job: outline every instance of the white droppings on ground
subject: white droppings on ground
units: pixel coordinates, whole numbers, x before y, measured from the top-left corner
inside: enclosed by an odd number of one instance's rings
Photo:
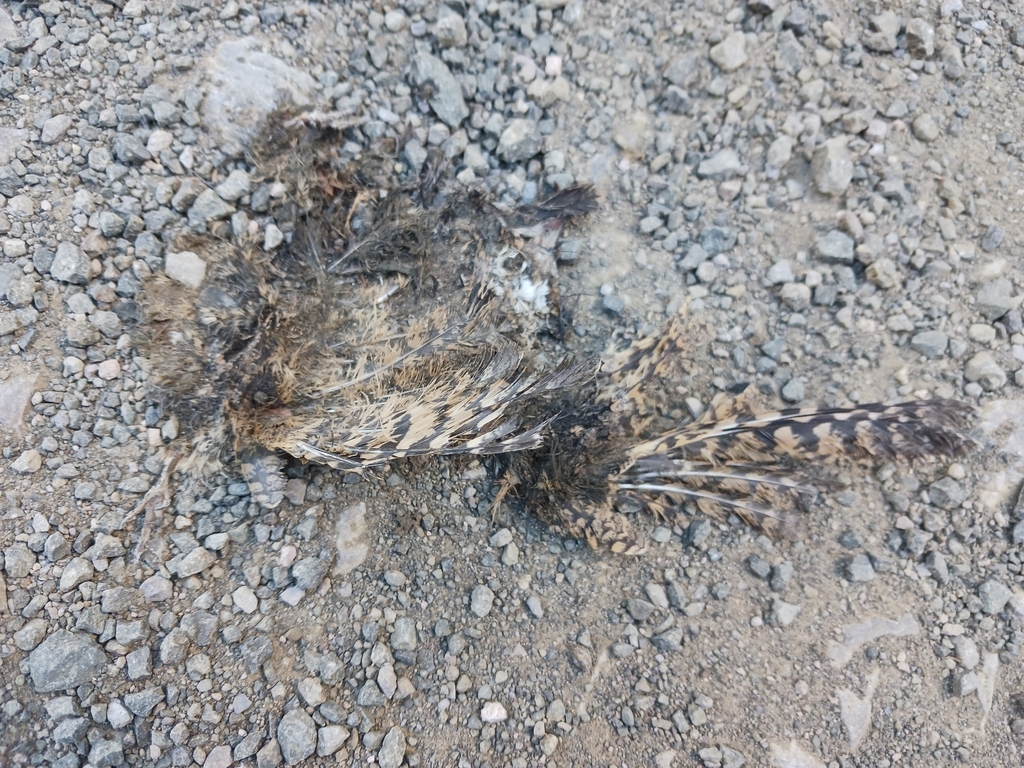
[[[776,768],[825,768],[825,764],[816,757],[803,749],[795,740],[791,740],[789,744],[784,747],[774,743],[771,744],[771,764]]]
[[[855,692],[845,689],[838,689],[838,695],[842,720],[846,728],[851,749],[856,750],[870,731],[871,719],[872,699],[880,677],[880,671],[876,666],[869,676],[863,697],[858,696]]]
[[[843,630],[844,638],[842,642],[830,641],[828,645],[827,654],[834,668],[842,668],[852,659],[855,652],[865,644],[885,635],[898,636],[917,635],[920,631],[920,626],[912,614],[907,613],[896,621],[877,617],[858,624],[846,626]]]

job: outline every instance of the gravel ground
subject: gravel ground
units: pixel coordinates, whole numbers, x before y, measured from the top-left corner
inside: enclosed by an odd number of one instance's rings
[[[1021,316],[1021,77],[1024,72],[1024,16],[1013,3],[948,0],[882,6],[860,2],[563,2],[269,3],[201,0],[49,1],[0,8],[0,418],[0,765],[84,766],[377,765],[384,766],[800,766],[1019,765],[1023,746],[1024,511],[1014,497],[1024,470],[1024,339]],[[524,510],[488,508],[496,488],[485,467],[471,460],[402,462],[356,482],[326,469],[293,467],[281,510],[259,510],[241,478],[224,476],[200,493],[177,493],[146,559],[133,561],[140,521],[125,519],[163,469],[160,447],[179,431],[146,396],[146,364],[131,348],[136,293],[153,272],[201,283],[203,266],[168,248],[178,233],[263,229],[270,250],[286,235],[266,215],[269,187],[253,184],[242,152],[274,107],[289,104],[353,117],[341,154],[354,156],[390,139],[398,173],[416,173],[434,148],[451,160],[446,184],[479,186],[510,205],[577,181],[596,184],[603,209],[570,235],[562,287],[575,332],[566,345],[585,351],[657,326],[687,299],[714,337],[692,350],[693,377],[679,385],[680,415],[740,381],[755,384],[766,403],[841,404],[936,395],[975,403],[977,451],[960,462],[851,468],[842,487],[810,514],[802,541],[776,542],[740,526],[694,518],[688,527],[652,529],[648,553],[628,560],[553,536]]]

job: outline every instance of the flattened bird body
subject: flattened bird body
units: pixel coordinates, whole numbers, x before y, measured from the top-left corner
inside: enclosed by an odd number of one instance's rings
[[[258,501],[266,507],[277,507],[283,496],[282,454],[346,470],[359,470],[406,456],[504,453],[540,447],[547,416],[525,423],[521,414],[532,400],[575,385],[592,375],[586,366],[568,361],[539,369],[529,354],[541,329],[557,321],[555,242],[566,219],[594,209],[594,193],[584,188],[567,189],[541,204],[510,212],[499,209],[478,194],[464,193],[428,209],[390,177],[371,178],[367,167],[336,167],[329,142],[319,137],[266,162],[289,194],[275,209],[278,225],[290,233],[292,241],[271,255],[251,235],[233,243],[207,236],[184,242],[210,265],[206,285],[196,290],[164,278],[150,281],[143,298],[145,321],[137,332],[139,347],[151,358],[151,393],[180,419],[192,443],[179,468],[201,475],[216,471],[225,457],[235,456]]]
[[[150,364],[150,395],[179,419],[187,446],[167,463],[200,478],[234,461],[262,506],[276,508],[283,498],[285,456],[353,472],[405,457],[467,453],[502,455],[507,470],[501,494],[512,492],[564,533],[625,554],[643,549],[625,510],[644,509],[671,522],[689,505],[722,519],[729,514],[779,534],[827,481],[820,466],[837,460],[956,454],[965,445],[957,433],[966,408],[950,400],[757,413],[745,398],[720,396],[690,424],[663,424],[656,415],[672,394],[698,331],[684,310],[659,331],[606,354],[599,364],[566,360],[554,364],[537,352],[539,331],[560,332],[556,244],[565,222],[595,209],[595,195],[587,188],[569,188],[537,205],[504,211],[478,193],[461,193],[429,206],[429,192],[399,182],[370,163],[342,165],[334,155],[330,132],[301,123],[298,130],[268,132],[277,147],[258,162],[278,199],[271,210],[289,240],[276,252],[265,251],[250,230],[233,241],[209,236],[182,243],[209,264],[205,284],[196,290],[162,277],[147,283],[137,341]]]

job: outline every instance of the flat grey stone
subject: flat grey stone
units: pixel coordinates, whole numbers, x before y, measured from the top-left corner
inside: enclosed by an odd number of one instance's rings
[[[255,36],[222,42],[206,61],[207,91],[201,107],[204,128],[212,132],[223,150],[230,155],[237,155],[264,126],[266,117],[281,106],[291,106],[300,110],[310,105],[317,83],[308,73],[289,64],[264,50],[264,43]]]
[[[251,181],[249,175],[245,170],[237,169],[230,172],[228,176],[221,183],[216,186],[215,190],[222,199],[229,202],[234,202],[250,192],[251,188]]]
[[[816,253],[824,260],[831,263],[838,263],[849,264],[853,262],[854,254],[854,240],[839,230],[835,229],[818,239],[815,246]]]
[[[713,257],[719,254],[731,250],[737,242],[738,236],[737,230],[732,227],[714,225],[705,228],[701,233],[699,240],[700,245],[709,257]]]
[[[410,617],[399,617],[395,622],[395,627],[390,640],[391,648],[396,651],[411,651],[416,649],[417,645],[417,635],[415,625],[415,620]]]
[[[912,350],[926,357],[933,358],[941,356],[946,350],[948,343],[948,337],[944,332],[935,330],[936,331],[925,331],[915,334],[910,341],[910,346]]]
[[[701,65],[697,55],[689,54],[671,60],[663,71],[662,76],[671,84],[685,91],[690,89],[699,82],[701,73]]]
[[[342,725],[328,725],[318,729],[317,740],[317,756],[326,757],[333,755],[342,747],[349,737],[350,731]],[[237,754],[238,749],[236,745],[236,751],[235,758],[240,759]]]
[[[928,486],[929,497],[932,503],[942,509],[950,510],[958,508],[966,498],[966,492],[962,485],[952,478],[944,477]]]
[[[177,575],[183,578],[198,574],[215,563],[217,559],[216,555],[203,547],[196,547],[187,554],[178,562],[177,569]]]
[[[127,694],[123,697],[125,706],[134,714],[141,717],[147,717],[157,705],[165,699],[165,693],[163,687],[155,686],[136,692]]]
[[[104,671],[107,660],[106,654],[93,639],[83,634],[62,629],[54,632],[33,650],[28,659],[30,673],[36,692],[51,692],[69,689],[90,681]]]
[[[930,58],[935,52],[934,42],[935,38],[935,30],[924,20],[917,17],[907,22],[906,29],[906,36],[907,48],[914,58],[925,60]]]
[[[872,580],[875,576],[875,571],[868,555],[861,554],[854,557],[850,562],[847,569],[847,574],[850,581],[856,583],[866,582]]]
[[[89,277],[89,260],[77,245],[65,241],[58,244],[56,254],[50,267],[50,274],[54,279],[78,285],[86,285]]]
[[[127,223],[125,220],[112,211],[104,211],[99,214],[99,228],[104,237],[116,237],[123,233]]]
[[[718,181],[726,181],[741,173],[742,164],[736,151],[730,148],[723,148],[710,157],[701,161],[697,169],[697,175],[702,178],[708,178]]]
[[[20,542],[11,545],[4,552],[4,569],[8,576],[13,579],[21,579],[29,575],[32,567],[36,562],[36,556],[25,544]]]
[[[789,403],[799,403],[805,398],[805,385],[800,378],[794,377],[787,382],[781,389],[780,394],[785,401]]]
[[[777,171],[782,169],[789,163],[792,158],[793,148],[793,140],[790,136],[783,134],[777,138],[770,144],[765,156],[766,168],[771,168]]]
[[[528,160],[540,151],[542,143],[542,139],[536,124],[532,121],[524,119],[516,119],[510,121],[502,132],[497,149],[498,156],[507,162],[514,163]]]
[[[1003,278],[981,284],[976,296],[975,306],[979,313],[987,320],[992,321],[997,320],[1013,308],[1013,302],[1011,297],[1012,285],[1008,279]]]
[[[773,600],[769,616],[769,623],[776,626],[787,626],[793,623],[802,611],[801,607],[777,598]]]
[[[152,155],[138,137],[128,133],[120,133],[115,136],[113,143],[114,154],[120,163],[127,164],[139,164],[152,159]]]
[[[1013,594],[1009,588],[997,581],[990,580],[982,584],[978,589],[978,594],[982,604],[982,612],[989,615],[995,615],[1002,611],[1004,607]]]
[[[62,139],[73,123],[72,116],[65,114],[51,117],[45,121],[41,130],[40,139],[41,143],[46,145],[53,144]]]
[[[388,700],[381,691],[377,683],[372,680],[367,680],[359,690],[356,697],[356,703],[360,706],[384,706]]]
[[[694,269],[711,256],[698,244],[692,244],[689,248],[683,258],[679,261],[678,268],[682,271],[689,271]]]
[[[429,103],[437,116],[451,128],[457,128],[469,114],[463,95],[461,86],[452,74],[447,65],[440,59],[427,53],[419,53],[414,56],[410,71],[410,78],[415,86],[420,87],[430,83],[432,92]]]
[[[179,627],[175,627],[161,640],[159,653],[161,663],[167,665],[176,665],[184,661],[186,653],[191,643],[190,637]]]
[[[382,768],[400,768],[405,756],[406,746],[406,739],[403,731],[399,726],[394,726],[386,734],[377,755],[378,765]]]
[[[206,262],[196,254],[190,251],[181,252],[168,252],[165,258],[165,273],[172,279],[192,289],[198,289],[204,281],[206,272]]]
[[[120,741],[115,739],[100,739],[93,743],[89,752],[88,763],[95,768],[109,768],[120,765],[124,759],[123,747]]]
[[[677,650],[681,647],[683,640],[683,629],[680,627],[672,627],[664,632],[652,637],[651,642],[657,649],[664,651],[672,651]]]
[[[90,725],[91,721],[84,717],[71,717],[60,722],[52,731],[52,737],[56,743],[75,743],[83,739]]]
[[[258,750],[256,754],[256,762],[257,768],[276,768],[282,763],[282,752],[279,743],[276,739],[271,739],[268,743]]]
[[[251,673],[256,672],[262,665],[266,661],[270,658],[273,652],[273,647],[271,641],[266,637],[262,635],[258,635],[242,643],[239,647],[240,656],[247,670]]]
[[[776,285],[792,282],[795,278],[790,261],[784,259],[777,262],[770,267],[767,273],[767,278],[771,284]]]
[[[206,189],[198,196],[188,212],[189,226],[199,232],[205,232],[208,223],[226,218],[236,210],[233,206],[224,201],[214,190]]]
[[[968,671],[961,674],[954,676],[952,688],[954,694],[961,697],[966,696],[978,690],[981,684],[981,679],[977,672]]]
[[[992,225],[986,231],[982,239],[981,248],[987,252],[991,252],[996,250],[1003,241],[1005,234],[1004,230],[998,226]]]

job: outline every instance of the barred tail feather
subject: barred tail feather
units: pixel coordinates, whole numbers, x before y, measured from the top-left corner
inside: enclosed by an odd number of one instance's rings
[[[894,405],[872,404],[845,409],[789,409],[759,414],[753,413],[741,398],[722,398],[716,402],[702,418],[690,425],[636,445],[629,452],[634,461],[657,455],[673,459],[697,459],[716,464],[738,461],[771,462],[783,457],[795,460],[824,460],[882,458],[916,458],[928,455],[961,455],[969,443],[957,433],[970,407],[952,400],[932,400],[902,403]]]

